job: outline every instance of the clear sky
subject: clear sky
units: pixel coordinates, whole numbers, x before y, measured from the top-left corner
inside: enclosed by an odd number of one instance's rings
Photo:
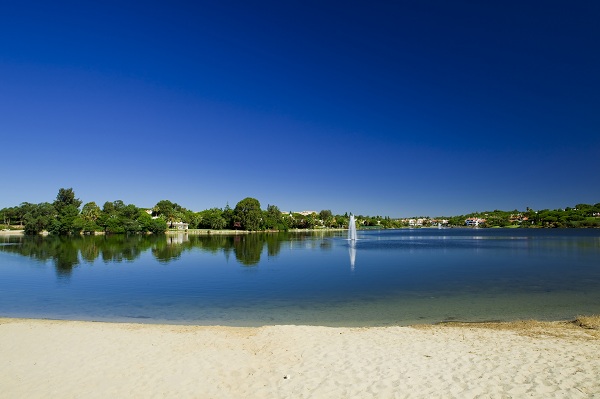
[[[493,2],[457,1],[144,1],[23,1],[0,2],[0,208],[31,202],[53,202],[60,187],[71,188],[84,203],[120,200],[146,208],[165,198],[194,211],[234,204],[248,196],[286,211],[331,209],[335,213],[401,216],[466,214],[472,211],[556,208],[600,200],[600,1],[535,1]]]

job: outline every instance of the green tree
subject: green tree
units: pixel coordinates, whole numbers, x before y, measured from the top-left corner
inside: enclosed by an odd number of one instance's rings
[[[75,194],[72,188],[64,189],[66,188],[61,188],[58,193],[56,199],[53,204],[57,212],[60,214],[64,208],[68,206],[72,206],[78,209],[82,202],[80,199],[75,198]]]
[[[344,215],[336,215],[334,219],[335,219],[334,225],[338,228],[347,228],[349,223],[349,217],[347,213]]]
[[[317,225],[317,217],[316,213],[312,213],[303,217],[303,228],[312,229]]]
[[[74,222],[79,214],[79,209],[74,205],[65,205],[50,224],[48,230],[51,234],[60,235],[65,235],[74,234],[79,232],[80,225]]]
[[[4,208],[2,211],[2,220],[3,224],[7,225],[18,225],[22,226],[24,223],[24,218],[27,213],[31,211],[32,207],[36,205],[34,204],[24,202],[19,206]]]
[[[204,228],[219,230],[223,229],[226,225],[226,221],[223,217],[223,211],[218,208],[211,208],[200,213],[201,215],[201,220],[200,225]]]
[[[273,230],[278,229],[276,230],[281,230],[285,229],[282,223],[282,216],[281,212],[277,206],[273,205],[268,205],[267,210],[263,212],[263,224],[264,228]]]
[[[227,203],[224,209],[223,208],[222,216],[225,221],[225,228],[232,228],[234,213],[233,209],[230,207],[228,203]]]
[[[163,217],[167,223],[169,227],[172,227],[172,223],[182,220],[186,209],[177,204],[172,202],[168,200],[162,200],[157,203],[153,209],[153,215]]]
[[[31,204],[30,205],[28,212],[24,217],[24,230],[25,234],[30,235],[38,234],[44,230],[48,230],[52,222],[53,222],[56,210],[52,204],[45,202],[37,205]]]
[[[99,217],[101,213],[101,210],[99,206],[94,202],[87,202],[83,207],[81,212],[82,216],[83,219],[90,222],[95,222]]]
[[[79,206],[81,205],[82,201],[76,198],[72,188],[60,188],[53,205],[56,211],[56,218],[51,223],[48,229],[50,233],[58,235],[66,235],[76,233],[78,233],[81,226],[80,223],[74,223],[79,214]]]
[[[260,202],[254,198],[248,197],[238,202],[234,210],[234,215],[239,218],[242,228],[249,231],[255,230],[259,229],[261,225],[262,213],[260,206]]]
[[[134,220],[138,218],[140,214],[140,209],[135,206],[136,205],[130,204],[125,206],[124,206],[119,213],[123,218],[128,219]]]
[[[105,203],[98,219],[97,224],[103,228],[106,233],[116,234],[145,232],[150,231],[149,226],[152,224],[146,218],[151,219],[149,215],[144,211],[132,204],[127,205],[121,200],[114,201]]]
[[[184,222],[189,224],[189,228],[191,229],[195,229],[200,227],[200,225],[202,217],[200,213],[198,212],[194,212],[190,210],[186,210],[184,213],[183,220]]]
[[[87,202],[83,207],[78,219],[74,220],[74,224],[84,232],[87,233],[98,231],[101,229],[97,222],[100,217],[102,211],[98,205],[94,202]]]
[[[164,219],[160,218],[152,218],[148,213],[144,212],[140,212],[140,214],[137,219],[137,221],[139,224],[141,232],[150,232],[154,234],[160,234],[164,233],[167,229],[167,225]]]
[[[325,227],[329,227],[329,228],[334,226],[336,222],[336,220],[333,215],[331,211],[332,210],[323,210],[319,213],[319,217]]]
[[[302,214],[296,213],[290,213],[289,218],[288,216],[290,226],[293,228],[297,228],[298,229],[302,228],[306,228],[305,223],[304,217]]]
[[[319,213],[319,218],[324,221],[333,216],[331,210],[321,210]]]

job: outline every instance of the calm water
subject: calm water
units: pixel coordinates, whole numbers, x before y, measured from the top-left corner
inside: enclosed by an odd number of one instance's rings
[[[338,326],[399,325],[455,320],[475,321],[529,318],[546,319],[568,319],[580,314],[600,313],[600,230],[454,229],[359,231],[359,239],[354,245],[345,239],[346,233],[258,234],[232,236],[88,237],[65,239],[49,237],[0,237],[0,316],[159,323],[239,325],[292,324],[312,324]]]

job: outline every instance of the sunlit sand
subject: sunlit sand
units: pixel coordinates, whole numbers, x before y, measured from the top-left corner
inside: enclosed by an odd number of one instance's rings
[[[499,397],[557,397],[582,398],[600,395],[600,317],[579,318],[577,322],[523,322],[492,324],[456,324],[428,326],[367,328],[337,328],[302,326],[272,326],[250,328],[127,324],[67,321],[0,319],[0,396],[8,398],[134,397],[255,398],[286,398]]]

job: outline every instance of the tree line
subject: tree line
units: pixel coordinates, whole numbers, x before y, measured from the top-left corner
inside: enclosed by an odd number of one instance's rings
[[[61,188],[52,203],[46,202],[35,204],[24,202],[18,206],[0,209],[0,219],[5,227],[14,226],[22,227],[26,235],[34,235],[46,231],[53,235],[90,234],[100,232],[109,234],[152,233],[163,233],[180,222],[187,224],[189,229],[211,229],[215,230],[230,229],[253,231],[266,231],[270,230],[285,231],[292,229],[312,229],[318,227],[343,228],[348,226],[349,215],[333,215],[330,210],[324,210],[317,214],[282,213],[276,205],[268,205],[264,211],[257,199],[249,197],[239,201],[233,209],[227,204],[224,208],[213,208],[198,212],[194,212],[176,203],[163,199],[150,209],[140,208],[132,204],[125,204],[122,200],[108,201],[101,207],[94,202],[88,202],[82,206],[82,201],[76,197],[72,188]]]
[[[192,229],[267,231],[287,231],[293,229],[348,228],[349,214],[335,215],[329,210],[322,210],[318,213],[305,214],[281,211],[276,205],[269,205],[263,210],[258,199],[248,197],[240,201],[232,209],[228,204],[223,208],[212,208],[197,213],[169,200],[162,200],[150,209],[140,208],[132,204],[126,204],[120,200],[105,202],[102,207],[93,202],[84,203],[74,195],[73,188],[60,188],[54,201],[35,204],[24,202],[18,206],[0,209],[0,220],[5,228],[19,226],[30,236],[45,231],[57,235],[91,234],[101,232],[108,234],[153,233],[163,233],[180,221]],[[488,211],[448,217],[421,217],[425,225],[437,225],[440,221],[449,226],[464,226],[467,218],[475,218],[483,220],[479,227],[544,227],[553,228],[576,227],[600,227],[600,202],[594,205],[580,204],[562,209],[536,211],[529,208],[524,211]],[[393,219],[389,217],[357,215],[356,220],[359,228],[400,228],[409,226],[409,219]]]
[[[35,204],[25,202],[17,206],[0,210],[0,216],[6,225],[17,225],[23,227],[25,234],[32,235],[46,231],[54,235],[65,235],[100,232],[111,233],[143,233],[147,232],[158,233],[166,231],[167,227],[166,222],[160,218],[154,218],[148,213],[132,204],[126,204],[119,200],[105,203],[101,209],[95,202],[88,202],[81,207],[82,201],[75,197],[74,191],[70,188],[60,188],[56,198],[52,203],[46,202]]]
[[[449,224],[454,225],[459,225],[469,218],[479,218],[485,221],[480,227],[510,227],[533,228],[596,228],[600,227],[600,202],[593,205],[581,203],[574,206],[551,210],[550,209],[536,210],[527,207],[525,211],[514,210],[510,211],[503,211],[499,210],[471,213],[466,215],[456,216],[449,218]]]

